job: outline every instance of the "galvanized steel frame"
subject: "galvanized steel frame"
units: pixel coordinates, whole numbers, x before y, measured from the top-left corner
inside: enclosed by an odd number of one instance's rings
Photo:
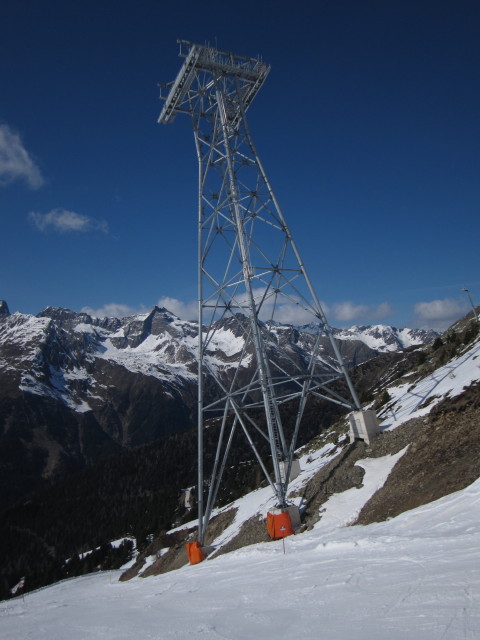
[[[179,41],[184,63],[174,83],[162,86],[168,89],[159,122],[171,122],[177,112],[192,116],[199,170],[198,251],[198,300],[199,330],[198,451],[198,498],[199,521],[198,539],[202,543],[220,485],[235,431],[241,427],[280,506],[285,506],[291,466],[303,414],[308,396],[315,395],[350,409],[360,409],[359,401],[320,303],[255,148],[247,123],[246,112],[271,69],[258,58],[248,58],[208,46]],[[308,361],[302,363],[287,353],[276,359],[275,324],[286,307],[308,312],[319,327]],[[225,376],[214,352],[227,318],[231,320],[235,330],[243,339],[243,346],[235,355],[236,372],[231,379]],[[204,500],[203,438],[206,418],[220,415],[219,433],[206,506]],[[297,411],[289,443],[286,437],[279,406],[294,399],[297,403]],[[273,468],[273,481],[252,437],[252,433],[259,433],[268,441]],[[321,335],[328,337],[336,362],[325,362],[320,355]],[[329,385],[343,377],[352,398],[342,396]],[[215,380],[216,391],[212,398],[206,399],[205,382]],[[256,417],[260,408],[265,418],[266,431]],[[254,363],[253,373],[245,380],[245,374],[249,363]]]

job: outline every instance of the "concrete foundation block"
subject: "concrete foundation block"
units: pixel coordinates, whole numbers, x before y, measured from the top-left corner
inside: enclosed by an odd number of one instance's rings
[[[348,416],[350,428],[350,443],[352,443],[356,440],[362,440],[369,444],[370,444],[371,440],[380,433],[379,423],[374,410],[352,411]]]

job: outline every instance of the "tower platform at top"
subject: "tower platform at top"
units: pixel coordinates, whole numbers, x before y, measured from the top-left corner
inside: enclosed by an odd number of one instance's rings
[[[160,97],[166,101],[158,119],[158,123],[167,123],[173,121],[175,114],[179,112],[183,113],[192,114],[195,110],[192,100],[202,89],[207,90],[212,87],[201,83],[193,83],[200,73],[207,73],[215,76],[227,76],[242,83],[243,110],[246,110],[253,100],[260,89],[270,70],[270,66],[265,64],[259,57],[255,58],[246,57],[230,52],[222,51],[208,45],[201,45],[179,40],[180,50],[179,56],[186,58],[176,78],[172,83],[158,85],[162,88],[168,89],[168,94]]]

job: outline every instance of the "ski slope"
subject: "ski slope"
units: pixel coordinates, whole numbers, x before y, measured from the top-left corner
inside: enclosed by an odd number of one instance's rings
[[[280,541],[258,544],[159,576],[118,583],[119,572],[97,573],[67,581],[0,603],[0,640],[167,640],[171,639],[254,640],[292,639],[339,640],[477,640],[480,636],[480,479],[463,490],[384,522],[363,526],[348,526],[368,500],[384,483],[403,450],[394,455],[357,461],[366,472],[361,486],[331,496],[322,508],[320,521],[309,531]],[[389,387],[392,399],[382,428],[396,428],[410,417],[423,415],[443,397],[453,397],[480,379],[478,360],[480,349],[478,341],[463,355],[414,384]],[[238,531],[243,521],[260,511],[264,514],[272,499],[269,488],[255,491],[233,504],[238,508],[233,529],[228,527],[215,544],[222,544]],[[305,454],[301,461],[303,472],[290,488],[302,483],[336,454],[328,443],[321,449]]]
[[[389,521],[365,526],[336,526],[331,519],[321,520],[313,530],[285,539],[285,554],[282,541],[254,545],[200,564],[159,576],[118,583],[119,572],[98,573],[66,581],[0,604],[0,639],[5,640],[120,640],[217,639],[246,640],[253,639],[392,640],[472,640],[480,638],[480,484],[480,479],[467,489],[401,515]],[[359,502],[354,489],[343,494],[342,512],[347,515],[349,504],[352,513],[358,510]],[[365,484],[374,485],[382,475],[382,470],[367,464]]]

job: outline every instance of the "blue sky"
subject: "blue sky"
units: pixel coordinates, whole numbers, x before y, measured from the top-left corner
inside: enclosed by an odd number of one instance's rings
[[[480,218],[480,5],[477,1],[367,0],[320,0],[316,2],[246,1],[239,3],[87,0],[83,2],[18,0],[3,3],[0,18],[0,211],[3,239],[0,254],[0,299],[6,299],[12,312],[36,313],[49,305],[110,315],[130,313],[160,304],[190,318],[196,294],[196,252],[197,170],[191,123],[180,115],[171,126],[155,123],[162,106],[156,83],[172,81],[181,67],[176,38],[210,44],[245,55],[261,55],[273,68],[249,112],[249,124],[260,155],[331,324],[338,326],[378,322],[403,326],[444,328],[470,307],[462,287],[468,287],[475,302],[480,302],[479,244]]]

